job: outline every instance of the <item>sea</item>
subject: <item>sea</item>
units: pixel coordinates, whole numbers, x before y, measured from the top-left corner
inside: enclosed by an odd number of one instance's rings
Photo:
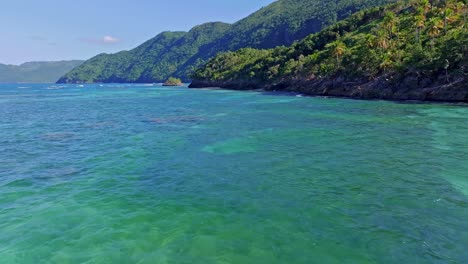
[[[444,104],[408,102],[370,101],[305,96],[257,91],[251,92],[135,84],[97,84],[75,85],[40,84],[1,84],[0,89],[0,263],[201,263],[205,264],[344,263],[468,263],[468,105]]]

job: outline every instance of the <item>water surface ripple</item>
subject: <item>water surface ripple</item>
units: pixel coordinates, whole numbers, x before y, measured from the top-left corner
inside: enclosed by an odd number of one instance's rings
[[[138,85],[101,85],[69,86],[28,85],[29,89],[18,89],[19,85],[0,85],[0,262],[5,263],[341,263],[468,263],[468,106],[436,104],[403,104],[387,102],[298,97],[247,92],[154,87]]]

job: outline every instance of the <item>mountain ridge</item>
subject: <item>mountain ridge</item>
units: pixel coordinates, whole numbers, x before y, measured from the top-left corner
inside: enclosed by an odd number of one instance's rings
[[[78,66],[85,61],[81,60],[62,60],[60,61],[36,61],[26,62],[18,65],[8,64],[0,64],[0,83],[54,83],[61,76],[67,72]]]
[[[102,54],[87,61],[81,66],[68,73],[58,80],[59,83],[106,82],[162,82],[171,76],[178,77],[185,81],[189,81],[191,73],[206,62],[210,58],[221,52],[248,47],[257,48],[268,48],[283,45],[291,45],[294,41],[299,40],[311,33],[315,33],[325,26],[330,25],[358,10],[391,2],[396,0],[322,0],[279,0],[232,24],[228,24],[220,22],[210,22],[194,27],[191,31],[179,33],[164,32],[151,39],[134,49],[122,54]],[[179,34],[174,42],[166,42],[161,39],[161,35],[173,35]],[[161,52],[153,52],[151,48],[143,48],[144,45],[162,45]],[[193,33],[194,28],[198,35]]]

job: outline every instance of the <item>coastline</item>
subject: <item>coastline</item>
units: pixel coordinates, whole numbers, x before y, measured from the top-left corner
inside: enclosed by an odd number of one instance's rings
[[[406,76],[402,79],[396,80],[388,76],[382,76],[372,81],[358,80],[349,80],[342,77],[305,80],[289,80],[274,84],[263,83],[254,81],[226,81],[194,80],[189,86],[189,88],[204,88],[213,87],[232,90],[251,90],[271,92],[288,92],[308,96],[318,96],[368,100],[376,100],[428,102],[468,103],[468,84],[466,79],[460,79],[450,83],[443,83],[440,79],[434,80],[412,76]]]

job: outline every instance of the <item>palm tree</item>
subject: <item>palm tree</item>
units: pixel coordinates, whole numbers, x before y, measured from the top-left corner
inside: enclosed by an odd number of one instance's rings
[[[395,26],[397,25],[398,19],[395,14],[396,13],[391,12],[387,12],[384,17],[382,26],[387,30],[389,39],[390,37],[391,39],[395,30]]]
[[[443,27],[443,23],[441,19],[436,17],[430,19],[430,26],[428,30],[428,34],[430,38],[431,36],[431,45],[432,49],[434,48],[435,40],[436,37],[440,35],[440,29],[444,28]]]
[[[435,37],[439,35],[440,35],[440,29],[444,28],[443,27],[443,24],[440,18],[434,17],[435,18],[431,18],[430,22],[431,26],[430,25],[429,31],[428,33],[430,37]]]
[[[387,37],[385,32],[381,30],[379,30],[375,39],[376,43],[376,46],[380,48],[381,50],[385,50],[389,48],[389,41]]]
[[[447,30],[448,24],[452,23],[455,20],[454,15],[454,11],[451,9],[446,7],[445,9],[444,7],[443,17],[443,21],[444,35],[448,34],[447,33]]]
[[[415,17],[415,24],[414,24],[416,28],[416,40],[419,44],[420,40],[420,37],[421,31],[425,26],[426,17],[423,15],[419,15]]]
[[[432,9],[432,6],[430,2],[428,1],[430,0],[423,0],[419,2],[421,3],[420,4],[424,12],[424,16],[425,15]]]
[[[342,58],[345,53],[347,48],[344,42],[343,42],[339,40],[332,44],[332,54],[336,59],[337,63],[337,67],[340,68]]]
[[[371,49],[375,48],[376,44],[377,40],[376,42],[376,37],[374,35],[370,35],[370,34],[366,36],[367,40],[366,38],[367,47],[370,49]]]

